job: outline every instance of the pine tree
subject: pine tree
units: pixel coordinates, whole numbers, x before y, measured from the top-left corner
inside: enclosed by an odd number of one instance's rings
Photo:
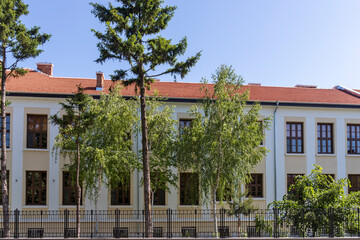
[[[6,176],[7,173],[6,136],[6,80],[10,77],[15,77],[26,74],[26,71],[17,67],[19,62],[29,58],[38,56],[43,51],[37,48],[50,39],[50,35],[39,33],[40,28],[36,26],[28,30],[20,20],[20,17],[28,14],[28,5],[24,4],[21,0],[2,0],[0,4],[0,38],[1,70],[1,175],[3,207],[3,215],[4,237],[10,237],[9,215],[7,183]],[[8,54],[12,55],[13,62],[9,64],[7,62]]]
[[[183,78],[196,63],[200,57],[200,52],[184,61],[178,61],[177,57],[184,54],[187,46],[187,41],[185,37],[178,44],[172,44],[170,40],[157,35],[160,31],[165,29],[172,18],[176,7],[172,6],[163,6],[163,0],[117,0],[118,6],[115,6],[110,3],[107,7],[96,3],[92,3],[93,8],[92,12],[100,21],[106,25],[105,33],[92,30],[100,41],[98,44],[100,55],[96,62],[103,63],[109,60],[117,60],[128,64],[128,68],[123,68],[116,70],[114,75],[112,75],[112,80],[123,80],[124,86],[135,85],[135,89],[140,91],[141,115],[142,150],[145,214],[145,237],[152,237],[151,197],[150,176],[150,169],[148,149],[148,133],[145,96],[146,89],[150,87],[156,77],[167,74],[178,75]],[[169,68],[159,73],[155,72],[156,68],[162,65],[168,65]]]

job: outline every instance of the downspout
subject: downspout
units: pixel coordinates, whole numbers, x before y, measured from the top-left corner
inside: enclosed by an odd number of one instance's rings
[[[277,156],[276,152],[277,148],[276,135],[276,116],[277,110],[279,106],[279,101],[276,101],[276,106],[274,112],[274,187],[275,197],[275,201],[277,201]]]

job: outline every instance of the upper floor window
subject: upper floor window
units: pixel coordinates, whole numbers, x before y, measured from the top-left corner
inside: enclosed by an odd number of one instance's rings
[[[111,193],[111,205],[130,205],[130,177],[125,181],[127,182],[119,183],[116,188],[112,188]]]
[[[180,135],[185,131],[183,130],[187,127],[191,127],[191,123],[193,119],[180,119],[179,122],[179,133]]]
[[[10,148],[10,114],[6,114],[6,148]],[[1,140],[0,143],[0,147],[2,143],[2,142]],[[0,122],[0,127],[1,125],[1,120]]]
[[[47,125],[48,121],[47,119],[47,115],[28,115],[27,118],[27,148],[39,148],[46,149],[47,147]]]
[[[349,174],[348,176],[349,182],[350,180],[351,187],[348,188],[349,193],[353,192],[354,191],[360,191],[360,175],[358,174]]]
[[[68,171],[63,171],[63,198],[62,196],[63,201],[62,205],[76,205],[76,183],[73,179]],[[80,200],[80,204],[82,204],[82,197]]]
[[[321,154],[332,154],[333,152],[333,125],[328,123],[318,123],[317,126],[317,137],[318,153]]]
[[[46,194],[47,186],[46,187],[47,180],[47,175],[46,171],[26,171],[26,204],[29,205],[46,205],[46,200],[47,192]]]
[[[180,173],[180,205],[199,205],[199,178],[197,173]]]
[[[250,196],[254,198],[262,198],[263,196],[263,174],[251,174],[251,180],[246,186],[246,187],[248,191],[248,196]]]
[[[348,124],[347,127],[347,153],[350,154],[360,154],[360,124]]]
[[[295,122],[287,122],[286,125],[287,148],[287,153],[302,153],[304,152],[303,145],[303,123]]]

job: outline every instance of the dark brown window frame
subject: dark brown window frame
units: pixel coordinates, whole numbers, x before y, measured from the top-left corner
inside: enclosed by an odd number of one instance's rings
[[[110,195],[111,205],[130,205],[131,203],[131,184],[130,179],[131,177],[129,175],[128,182],[126,183],[119,183],[117,187],[116,188],[112,188],[111,191]]]
[[[351,187],[348,188],[348,193],[354,192],[356,191],[360,191],[360,174],[349,174],[348,176],[349,182],[350,180]],[[352,181],[352,179],[354,179],[357,181]]]
[[[26,205],[46,205],[47,203],[47,172],[45,171],[26,171]],[[32,173],[32,182],[31,186],[28,186],[29,173]],[[37,190],[39,194],[39,202],[35,203],[36,194],[35,193]],[[35,173],[39,174],[40,175],[40,179],[38,179],[38,184],[36,184],[37,181],[35,177]],[[43,181],[43,174],[45,174],[45,181],[43,182],[46,186],[41,186],[41,182]],[[45,201],[42,200],[43,195],[42,192],[45,191]],[[30,202],[28,201],[31,196],[32,201]],[[31,191],[32,195],[30,196],[29,195],[29,191]]]
[[[253,198],[263,198],[264,194],[264,183],[263,174],[261,173],[254,173],[250,174],[251,178],[250,182],[246,184],[246,188],[248,191],[247,195],[248,197],[250,196]]]
[[[156,189],[152,189],[153,193],[151,197],[154,197],[153,201],[153,205],[159,206],[166,205],[166,194],[165,190],[158,188]],[[155,171],[153,172],[151,172],[151,180],[153,184],[157,183],[152,181],[157,181],[159,172]]]
[[[288,174],[287,175],[287,193],[289,194],[293,193],[290,191],[290,187],[295,184],[295,179],[300,176],[304,176],[304,174],[300,173],[290,173]]]
[[[191,127],[191,122],[195,119],[187,118],[182,118],[180,119],[179,120],[179,132],[180,136],[182,133],[182,129],[185,127]],[[181,122],[185,122],[187,124],[182,125]]]
[[[303,130],[304,126],[303,122],[286,122],[286,137],[287,153],[300,153],[300,154],[304,153],[304,139]],[[301,136],[298,135],[298,128],[299,124],[301,127]],[[293,129],[295,126],[295,136],[292,135]],[[293,149],[294,143],[293,145],[293,140],[295,140],[295,152]],[[301,145],[299,145],[299,140],[301,141]],[[289,131],[288,130],[288,125],[289,127]],[[288,136],[288,131],[289,133],[289,135]]]
[[[6,116],[6,141],[5,139],[6,143],[6,148],[10,148],[11,143],[9,142],[11,142],[10,139],[10,134],[11,122],[11,118],[10,114],[7,113]],[[2,143],[0,140],[0,147]],[[0,128],[1,126],[1,121],[0,123]]]
[[[62,205],[76,205],[76,182],[72,180],[72,179],[69,172],[67,171],[63,171],[62,178]],[[66,199],[65,191],[69,191],[70,193],[69,197],[67,197],[71,199]],[[81,195],[80,204],[82,205],[83,200],[82,199],[82,192]],[[72,196],[73,194],[74,201],[71,201]],[[67,182],[68,182],[68,184],[64,184]],[[68,185],[70,186],[65,186]]]
[[[186,173],[180,173],[179,182],[180,180],[180,188],[179,186],[180,194],[180,205],[199,205],[199,177],[198,173],[188,173],[184,172]]]
[[[48,128],[48,117],[47,115],[39,114],[28,114],[27,117],[27,148],[47,149],[48,136],[47,132]],[[35,125],[37,119],[41,119],[40,122],[40,130],[36,132]],[[33,126],[31,131],[30,129],[30,119],[33,118]],[[36,135],[39,134],[39,144],[37,147],[36,140]],[[44,126],[45,124],[45,129],[44,130]],[[45,123],[44,122],[45,119]]]
[[[350,154],[360,154],[360,124],[347,124],[347,153]],[[353,133],[353,127],[355,131],[354,136],[355,137],[352,137]]]
[[[318,154],[332,154],[334,153],[333,128],[333,124],[331,123],[317,123],[317,138],[318,150]],[[324,134],[323,129],[325,126],[325,137],[323,136]],[[325,142],[325,146],[324,145],[324,140]],[[325,148],[325,152],[324,150],[324,146]]]

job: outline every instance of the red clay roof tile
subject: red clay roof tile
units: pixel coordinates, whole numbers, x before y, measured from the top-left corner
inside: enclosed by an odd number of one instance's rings
[[[246,86],[245,84],[244,88],[249,90],[250,101],[269,102],[279,101],[282,102],[310,103],[346,104],[360,104],[360,98],[351,95],[339,90],[333,89],[302,88],[290,87]],[[95,95],[99,95],[101,91],[96,91],[96,79],[55,77],[47,75],[35,70],[30,70],[25,76],[18,78],[12,78],[8,80],[7,87],[7,91],[11,92],[34,93],[63,94],[71,94],[75,92],[79,83],[85,89],[85,93]],[[156,81],[151,86],[151,90],[146,93],[151,96],[156,89],[162,96],[172,98],[195,99],[201,98],[205,95],[200,91],[201,83],[167,82]],[[131,96],[135,95],[135,87],[131,86],[121,90],[122,95],[127,96]],[[104,92],[106,92],[113,83],[111,80],[105,80]]]

